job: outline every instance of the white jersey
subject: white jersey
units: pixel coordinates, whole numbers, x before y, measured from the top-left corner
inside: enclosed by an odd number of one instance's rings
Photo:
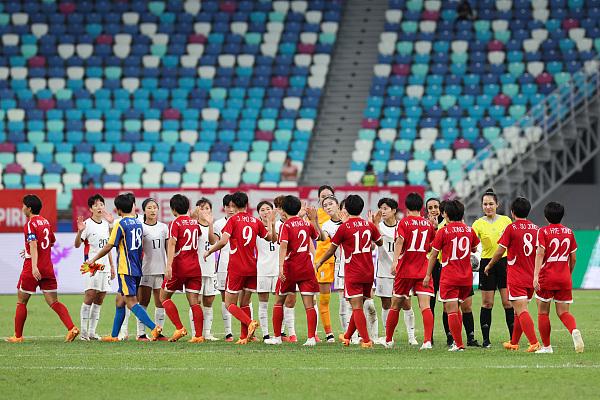
[[[220,251],[219,254],[217,268],[218,273],[226,273],[227,271],[229,259],[230,245],[228,242]],[[227,222],[228,218],[227,217],[223,217],[214,222],[213,226],[214,232],[220,239],[222,236],[222,230],[225,226]]]
[[[256,245],[257,247],[257,276],[265,277],[279,276],[279,250],[280,246],[278,242],[272,242],[259,237],[257,237]],[[283,224],[280,220],[275,223],[275,229],[278,233]]]
[[[207,277],[214,278],[216,274],[216,255],[212,254],[205,262],[203,256],[205,251],[209,250],[211,246],[209,240],[209,227],[199,224],[201,234],[199,238],[198,249],[199,260],[200,262],[202,274],[203,277]]]
[[[382,246],[379,246],[377,250],[377,266],[376,277],[381,278],[395,278],[391,273],[391,269],[393,261],[397,223],[392,226],[387,225],[384,221],[381,221],[378,226],[383,242]]]
[[[143,228],[143,237],[142,244],[143,248],[142,271],[142,275],[146,276],[151,275],[164,275],[167,262],[166,247],[166,242],[168,238],[168,226],[164,223],[158,222],[153,225],[149,225],[145,223],[142,224]]]
[[[342,246],[339,246],[334,254],[334,272],[335,276],[343,277],[344,275],[343,251]],[[335,222],[330,219],[324,223],[321,228],[323,231],[327,233],[330,239],[333,238],[339,227],[342,223],[342,220]]]
[[[110,229],[107,221],[103,220],[99,223],[90,218],[89,218],[84,221],[85,227],[81,235],[81,239],[84,243],[84,259],[87,260],[94,257],[108,242],[110,235]],[[109,260],[108,255],[107,255],[96,261],[108,267],[109,265]],[[105,269],[105,272],[110,272],[110,269]]]

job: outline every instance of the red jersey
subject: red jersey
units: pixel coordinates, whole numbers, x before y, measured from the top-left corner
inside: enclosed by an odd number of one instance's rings
[[[528,288],[533,288],[533,278],[536,254],[535,249],[535,241],[537,236],[538,226],[527,220],[518,220],[507,226],[498,242],[498,244],[507,250],[507,282],[509,286]]]
[[[431,244],[435,235],[435,229],[431,223],[426,219],[422,217],[407,216],[400,221],[397,228],[396,237],[403,237],[403,247],[398,261],[397,276],[403,278],[421,279],[425,277],[428,263],[427,255],[431,248]]]
[[[373,282],[374,278],[374,268],[372,252],[372,243],[380,240],[381,238],[379,231],[375,225],[359,217],[352,217],[347,221],[340,225],[331,242],[337,246],[341,246],[344,254],[344,272],[346,280],[355,283],[366,283]]]
[[[172,274],[174,279],[190,277],[197,277],[201,276],[201,269],[198,256],[198,251],[199,239],[201,232],[197,220],[193,219],[187,215],[181,215],[170,223],[169,228],[169,238],[176,238],[175,254],[172,266]]]
[[[269,233],[261,221],[246,212],[240,212],[229,218],[222,232],[228,234],[230,247],[228,270],[233,272],[237,275],[244,276],[257,276],[257,271],[256,265],[257,261],[257,256],[256,241],[257,237],[265,238]]]
[[[442,253],[442,257],[441,262],[442,268],[440,284],[455,286],[468,286],[472,285],[473,279],[470,258],[471,252],[475,250],[480,241],[472,228],[461,222],[451,222],[438,230],[432,244],[432,248]]]
[[[545,290],[553,290],[572,289],[571,273],[569,265],[569,255],[577,250],[577,244],[572,230],[560,224],[551,224],[538,230],[537,241],[537,245],[545,249],[545,253],[541,270],[540,269],[539,281],[540,287]]]
[[[284,273],[287,279],[298,281],[303,281],[308,280],[315,276],[315,272],[309,248],[310,241],[318,238],[318,234],[313,225],[297,216],[294,216],[286,221],[280,228],[279,239],[280,242],[287,242],[287,251],[284,264]]]
[[[28,219],[24,227],[25,251],[25,260],[23,268],[24,271],[31,273],[32,269],[30,247],[29,241],[37,241],[37,266],[42,278],[55,278],[54,271],[51,255],[51,249],[56,240],[54,233],[50,224],[43,216],[35,215]]]

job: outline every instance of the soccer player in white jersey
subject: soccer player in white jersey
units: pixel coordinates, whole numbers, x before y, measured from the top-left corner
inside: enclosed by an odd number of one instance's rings
[[[258,313],[260,326],[263,334],[263,340],[269,339],[269,321],[268,314],[269,294],[275,292],[279,271],[278,259],[279,253],[279,243],[268,241],[262,238],[257,238],[257,291],[259,299],[259,309]],[[280,221],[275,221],[275,216],[273,204],[268,201],[260,201],[257,206],[257,210],[261,221],[268,230],[270,226],[273,232],[278,232],[282,224]]]
[[[229,259],[230,246],[228,242],[219,252],[217,260],[217,287],[221,294],[221,309],[225,332],[225,342],[233,342],[233,337],[231,325],[231,315],[225,304],[225,289]],[[228,194],[223,197],[222,203],[225,216],[215,221],[213,225],[214,233],[220,238],[222,235],[222,230],[226,224],[228,219],[235,214],[235,210],[231,203],[231,195]]]
[[[158,221],[158,215],[159,207],[156,199],[148,198],[142,204],[142,209],[144,214],[142,246],[143,248],[142,271],[142,276],[137,294],[139,304],[146,310],[152,297],[154,298],[155,310],[154,322],[160,326],[164,326],[165,316],[165,311],[160,300],[160,289],[162,285],[167,261],[166,246],[168,235],[168,227],[165,223]],[[137,341],[150,341],[145,331],[146,327],[139,319],[137,322]],[[164,341],[169,340],[161,334],[157,340]]]
[[[212,210],[212,204],[209,199],[203,197],[196,202],[196,208],[192,213],[192,217],[198,220],[201,233],[199,240],[198,251],[202,275],[202,289],[201,289],[203,313],[204,319],[202,336],[208,341],[217,341],[218,339],[212,334],[213,314],[213,303],[216,295],[219,294],[217,278],[217,274],[216,255],[212,255],[205,261],[202,255],[218,240],[218,236],[214,232]],[[190,308],[189,315],[193,334],[195,334],[192,311]]]
[[[349,304],[343,294],[344,286],[343,271],[343,249],[339,246],[334,254],[334,279],[333,290],[338,293],[339,299],[339,318],[341,327],[343,331],[347,330],[351,312]],[[322,236],[320,240],[325,240],[333,238],[339,227],[342,223],[342,218],[338,200],[334,196],[330,196],[323,199],[321,203],[323,209],[330,218],[321,227]],[[334,338],[327,337],[327,342],[335,342]]]
[[[81,340],[96,340],[100,339],[96,332],[102,305],[107,292],[111,289],[110,282],[115,276],[115,270],[112,255],[108,254],[97,262],[105,265],[105,269],[92,276],[88,273],[84,275],[85,287],[84,299],[80,310],[81,324]],[[101,195],[95,194],[88,199],[88,205],[92,216],[84,221],[80,215],[77,220],[78,229],[74,244],[77,249],[84,243],[84,262],[96,255],[108,242],[110,234],[109,223],[104,219],[105,209],[105,200]]]

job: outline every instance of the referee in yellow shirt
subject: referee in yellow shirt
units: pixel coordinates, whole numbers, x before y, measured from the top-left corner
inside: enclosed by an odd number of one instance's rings
[[[493,189],[488,189],[482,197],[482,205],[484,216],[478,219],[471,225],[481,242],[481,260],[479,266],[479,286],[482,296],[482,306],[480,312],[480,323],[483,339],[482,347],[487,348],[491,347],[489,334],[492,321],[492,310],[494,303],[495,289],[499,290],[505,313],[506,322],[509,332],[509,338],[512,333],[514,321],[514,311],[508,298],[507,283],[507,272],[506,253],[502,258],[486,276],[484,270],[498,248],[498,241],[507,226],[512,223],[511,219],[504,215],[497,214],[498,199]],[[477,265],[477,259],[472,259],[473,264]]]
[[[334,337],[331,326],[330,307],[331,287],[334,280],[334,263],[335,259],[333,255],[332,257],[323,263],[316,272],[318,282],[320,287],[319,304],[318,309],[321,321],[325,330],[327,342],[334,342]],[[322,205],[323,200],[335,194],[333,187],[328,185],[324,185],[318,188],[319,201],[318,216],[318,224],[321,226],[330,219],[329,215],[323,210]],[[318,260],[323,256],[330,246],[330,237],[325,240],[317,242],[316,252],[314,260]]]

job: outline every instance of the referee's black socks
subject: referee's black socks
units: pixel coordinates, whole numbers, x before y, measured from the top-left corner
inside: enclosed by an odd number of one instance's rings
[[[474,322],[473,313],[471,312],[466,313],[466,312],[462,314],[463,324],[468,341],[470,341],[474,340]]]
[[[511,308],[505,308],[505,316],[506,322],[509,332],[509,338],[512,337],[513,330],[514,326],[514,319],[515,317],[514,310],[511,306]]]
[[[481,307],[480,312],[480,325],[482,333],[484,343],[490,341],[489,335],[492,321],[492,308],[487,308]]]

